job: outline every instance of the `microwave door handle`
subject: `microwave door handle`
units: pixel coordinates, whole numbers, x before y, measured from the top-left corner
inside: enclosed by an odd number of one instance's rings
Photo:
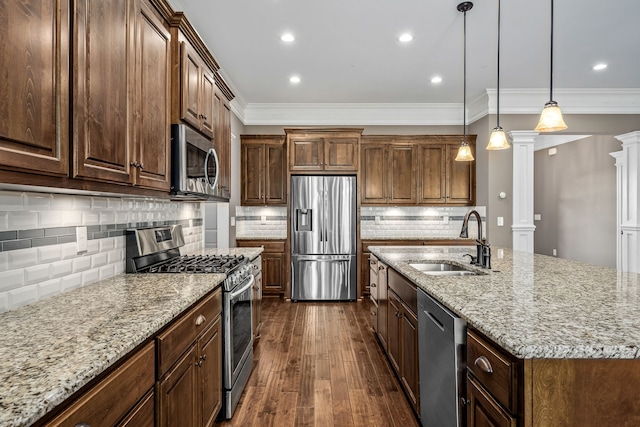
[[[215,189],[218,181],[219,173],[219,162],[217,154],[214,148],[211,148],[208,152],[205,159],[204,165],[204,169],[205,179],[208,184],[209,182],[208,167],[211,155],[215,162],[215,175],[213,184],[211,186],[212,189]]]

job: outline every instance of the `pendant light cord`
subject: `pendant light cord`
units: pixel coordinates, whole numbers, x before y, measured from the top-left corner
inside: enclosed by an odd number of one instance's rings
[[[463,16],[463,76],[463,144],[467,144],[466,137],[466,55],[467,42],[466,31],[466,9]]]
[[[551,23],[550,40],[551,44],[550,49],[550,102],[554,101],[553,100],[552,90],[553,86],[553,49],[554,17],[554,0],[551,0]]]
[[[497,90],[496,94],[497,106],[497,127],[500,127],[500,51],[501,29],[501,2],[502,1],[498,0],[498,33],[497,42],[498,46],[497,47]]]

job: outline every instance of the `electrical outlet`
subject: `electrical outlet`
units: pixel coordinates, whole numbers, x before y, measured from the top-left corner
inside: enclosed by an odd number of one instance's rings
[[[557,249],[554,248],[552,251],[553,256],[557,256]]]
[[[557,153],[557,148],[553,147],[555,148],[550,148],[548,151],[548,155],[551,156],[556,155]]]
[[[261,218],[261,224],[264,224],[262,225],[266,224],[266,216],[262,215]]]
[[[235,226],[236,224],[236,217],[230,217],[230,226]]]
[[[497,226],[501,226],[500,227],[504,226],[504,217],[500,217],[502,216],[498,217],[497,218]]]
[[[76,227],[76,249],[77,253],[87,252],[88,248],[88,244],[87,227]]]
[[[541,220],[541,214],[534,214],[534,220],[539,221]]]
[[[375,216],[375,218],[374,223],[376,224],[380,224],[380,216]]]

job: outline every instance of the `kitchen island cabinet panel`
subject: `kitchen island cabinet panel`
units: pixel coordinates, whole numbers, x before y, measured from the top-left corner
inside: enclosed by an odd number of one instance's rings
[[[502,408],[482,387],[472,376],[469,376],[467,382],[468,405],[467,420],[468,427],[517,427],[517,420]]]
[[[17,2],[3,2],[0,26],[0,71],[2,78],[0,85],[0,156],[3,169],[33,171],[42,174],[68,176],[69,172],[69,67],[68,63],[69,47],[69,2],[59,1],[32,2],[26,7]]]
[[[159,418],[158,422],[160,427],[169,427],[181,425],[195,427],[199,425],[199,417],[197,405],[199,388],[196,361],[197,348],[194,344],[185,355],[172,367],[164,378],[159,384],[159,408],[158,412]]]

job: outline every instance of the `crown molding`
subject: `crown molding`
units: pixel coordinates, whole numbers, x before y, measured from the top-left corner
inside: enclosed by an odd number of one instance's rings
[[[232,110],[245,125],[311,126],[362,125],[462,125],[462,103],[413,103],[409,104],[397,103],[246,103],[241,96],[237,95],[231,104]],[[560,105],[565,114],[640,114],[640,89],[554,89],[554,98]],[[539,114],[548,99],[548,89],[501,89],[500,94],[500,114]],[[496,90],[490,87],[481,95],[471,100],[467,106],[468,123],[472,123],[489,114],[496,114]]]

